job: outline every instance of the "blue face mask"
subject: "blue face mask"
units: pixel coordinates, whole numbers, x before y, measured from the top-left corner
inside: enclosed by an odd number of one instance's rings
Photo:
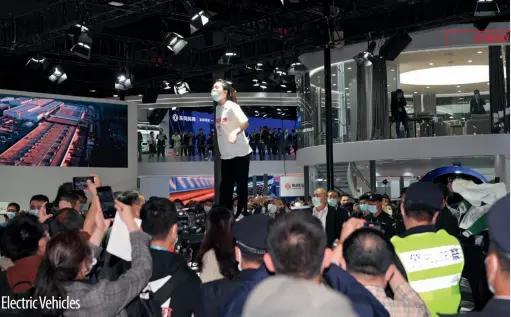
[[[359,205],[361,213],[362,212],[367,212],[368,210],[368,205],[366,204],[362,204],[360,205]]]
[[[33,215],[36,216],[37,216],[38,212],[38,210],[29,210],[28,213]]]
[[[368,209],[367,209],[371,214],[375,214],[377,211],[377,206],[373,205],[368,205]]]
[[[211,96],[212,98],[215,102],[219,102],[221,99],[221,92],[220,92],[216,90],[212,90],[211,92]]]
[[[8,218],[11,219],[13,219],[16,215],[16,213],[14,212],[8,212],[6,213]]]
[[[268,207],[268,212],[271,214],[273,214],[277,212],[277,206],[273,204],[269,204]]]
[[[333,207],[336,207],[337,206],[337,202],[339,202],[335,199],[328,199],[328,204]]]
[[[312,203],[314,207],[318,207],[321,206],[321,199],[318,197],[313,197],[312,199]]]

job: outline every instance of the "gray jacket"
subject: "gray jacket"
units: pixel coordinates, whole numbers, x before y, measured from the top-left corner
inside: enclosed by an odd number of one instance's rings
[[[69,309],[65,311],[64,316],[69,317],[109,317],[120,316],[124,317],[128,315],[124,309],[141,291],[148,283],[152,274],[152,259],[149,250],[149,243],[151,238],[148,234],[139,231],[130,233],[130,237],[132,252],[132,268],[122,275],[115,281],[111,281],[103,280],[94,285],[81,282],[73,282],[66,287],[67,295],[70,300],[79,300],[80,309],[74,310]],[[95,258],[99,258],[102,249],[93,245],[93,249]]]

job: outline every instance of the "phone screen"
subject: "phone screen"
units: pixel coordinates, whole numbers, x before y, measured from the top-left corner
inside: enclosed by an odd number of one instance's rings
[[[87,180],[89,180],[94,183],[94,177],[92,176],[87,176],[85,177],[73,177],[73,189],[76,190],[83,190],[87,188]]]
[[[100,202],[100,206],[103,212],[104,216],[105,220],[106,219],[114,218],[116,213],[115,204],[114,198],[112,190],[110,186],[106,186],[102,187],[98,187],[97,190],[98,197]]]

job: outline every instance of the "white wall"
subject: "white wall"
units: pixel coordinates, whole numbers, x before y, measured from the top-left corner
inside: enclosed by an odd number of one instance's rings
[[[74,176],[86,176],[92,173],[96,173],[101,179],[104,185],[112,186],[114,190],[118,190],[134,188],[137,186],[137,174],[138,176],[136,133],[137,119],[138,112],[136,107],[128,107],[128,168],[97,168],[65,167],[30,167],[0,166],[0,202],[16,202],[20,204],[23,209],[27,209],[29,204],[29,200],[32,195],[39,194],[47,195],[51,199],[55,198],[56,192],[59,185],[65,182],[70,182]],[[127,104],[124,102],[102,99],[33,93],[20,91],[16,91],[0,90],[0,94],[9,94],[23,96],[29,96],[45,98],[53,98],[67,100],[74,100],[88,102],[94,102],[118,104]]]

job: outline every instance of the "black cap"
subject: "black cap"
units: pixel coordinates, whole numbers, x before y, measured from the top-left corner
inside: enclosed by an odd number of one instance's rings
[[[510,252],[510,197],[511,196],[507,195],[496,202],[489,210],[487,216],[487,223],[491,242],[492,241],[503,251],[509,254]]]
[[[416,204],[421,204],[432,208],[438,211],[442,208],[443,199],[444,199],[443,193],[438,185],[434,183],[425,181],[420,181],[409,186],[406,191],[405,199],[405,203],[409,201]]]
[[[265,254],[267,250],[267,245],[266,241],[268,229],[268,225],[271,220],[269,216],[261,214],[254,214],[243,218],[234,224],[233,229],[233,233],[236,240],[236,245],[244,252],[261,256]]]
[[[368,196],[367,200],[370,202],[382,202],[383,198],[383,196],[381,194],[377,193],[369,193]]]

